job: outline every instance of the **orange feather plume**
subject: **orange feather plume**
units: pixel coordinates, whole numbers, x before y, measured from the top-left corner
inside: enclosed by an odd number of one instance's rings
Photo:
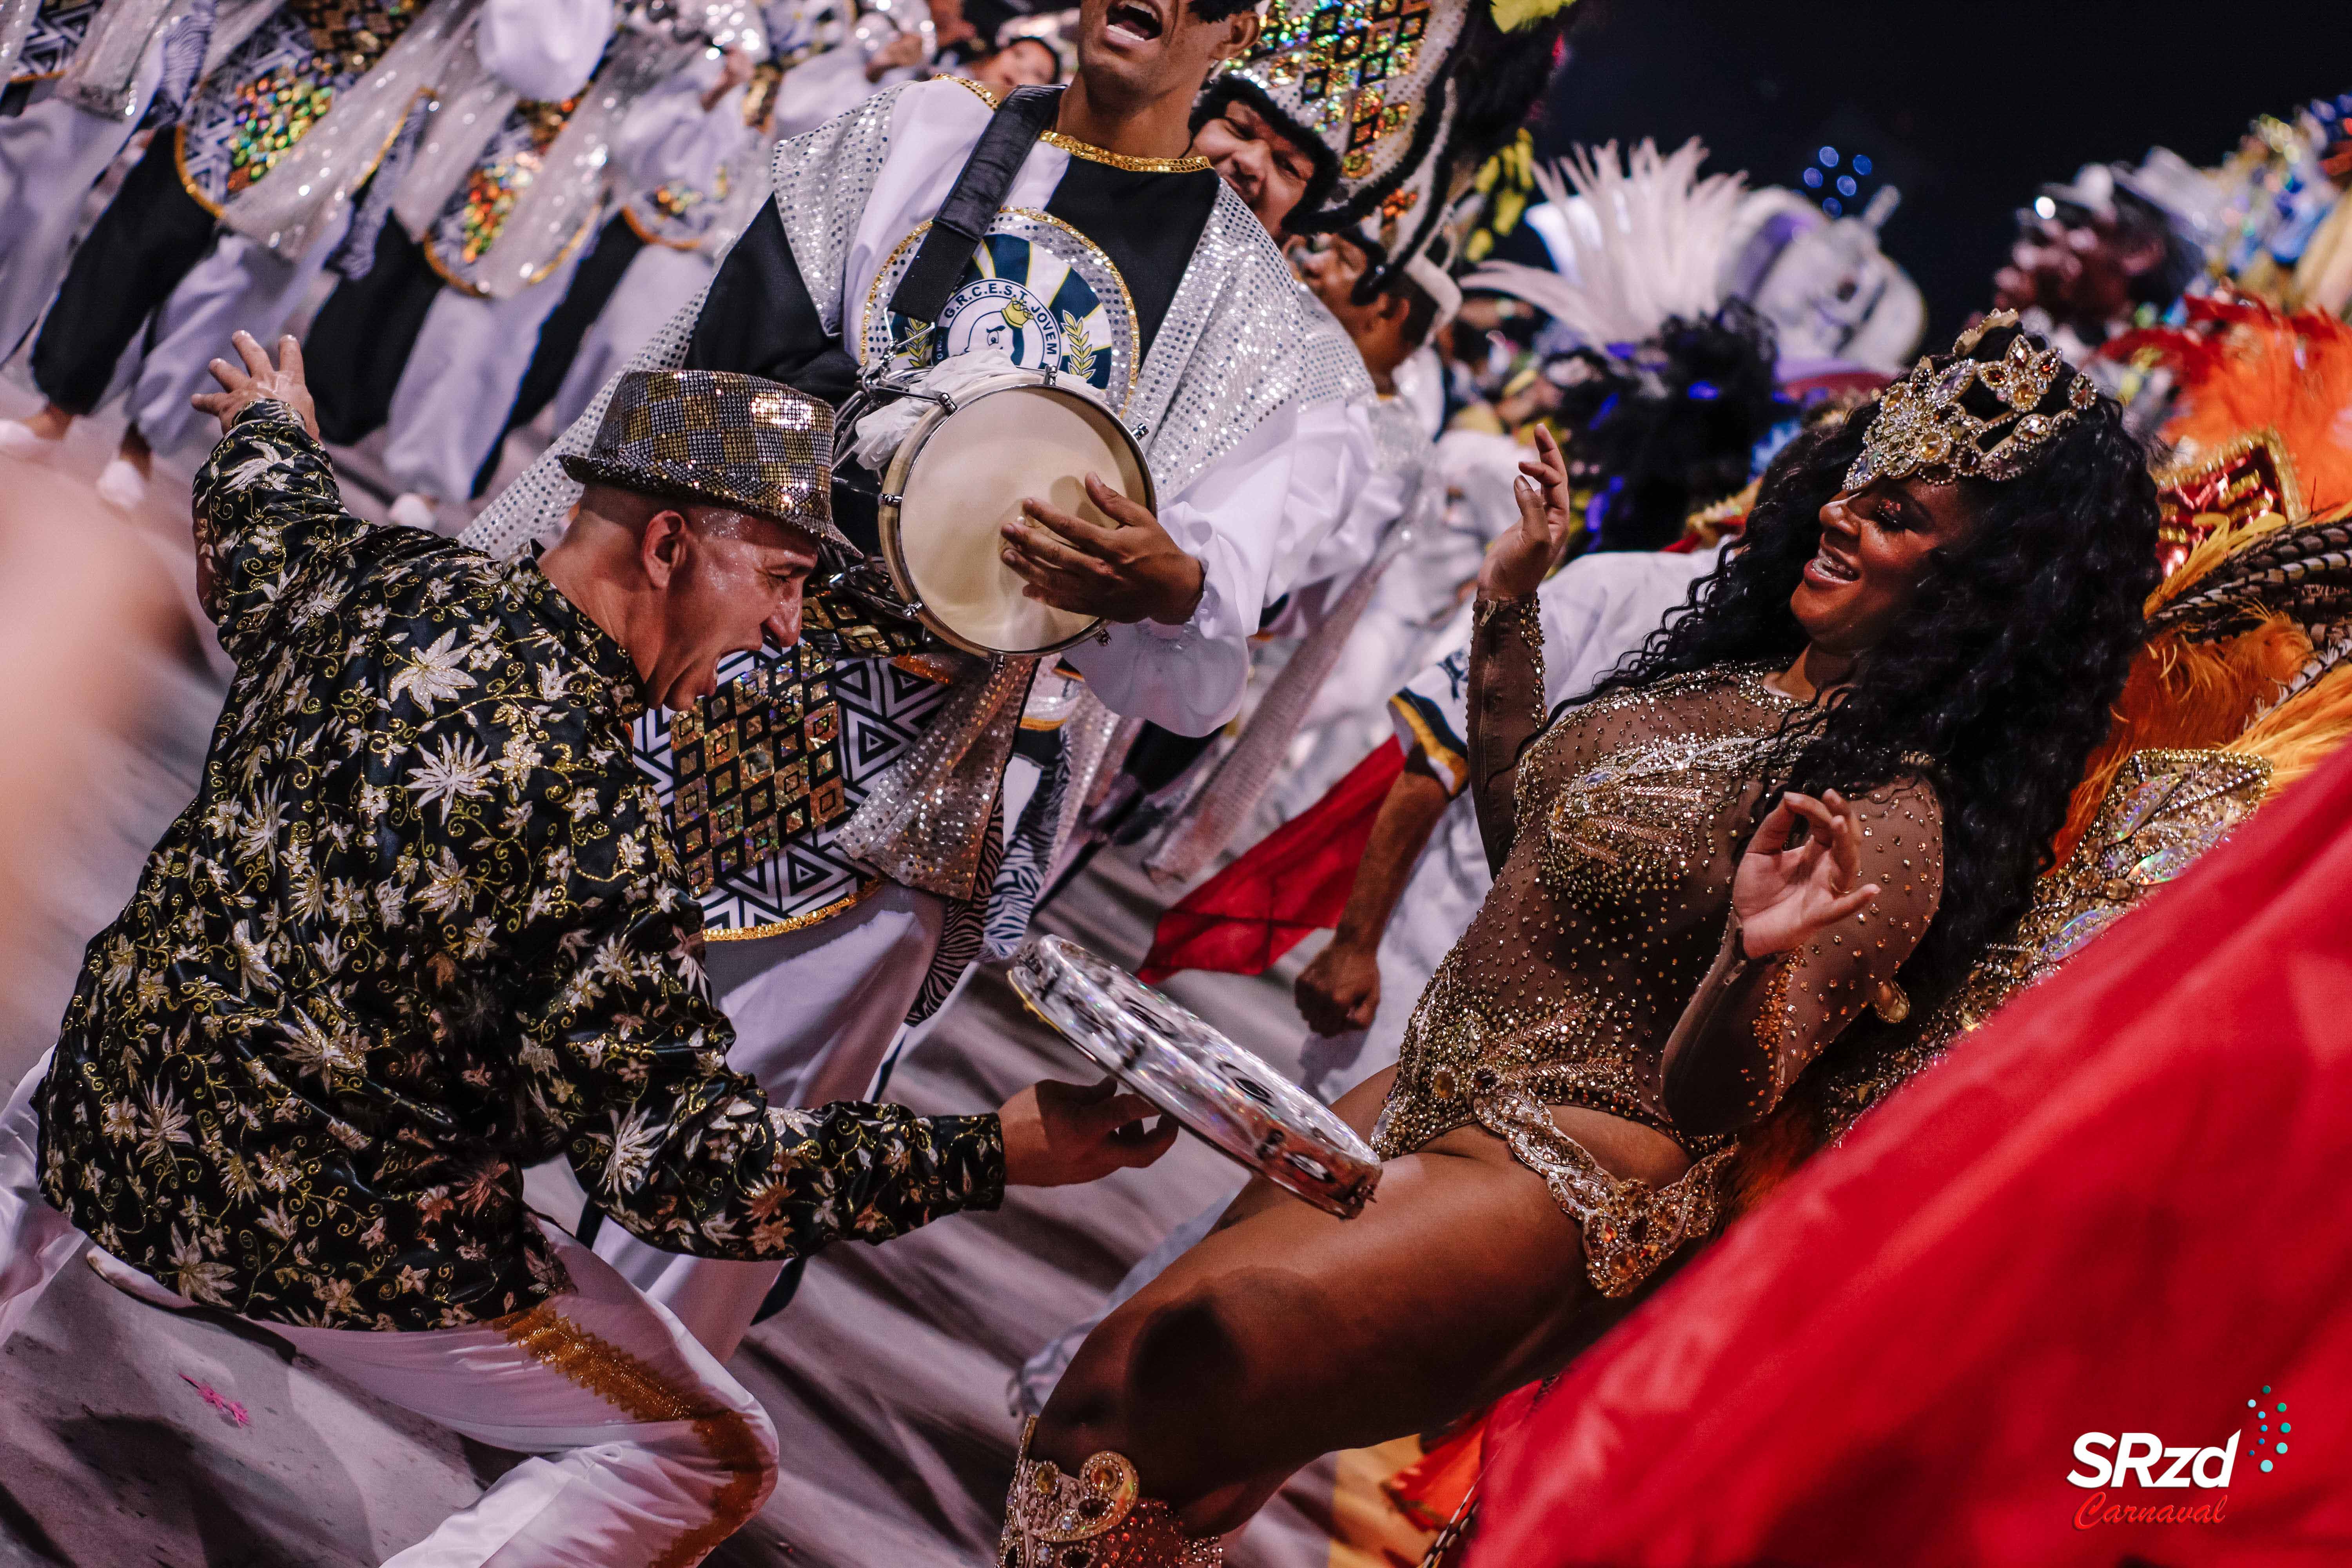
[[[2174,632],[2157,636],[2134,661],[2106,738],[2094,753],[2071,801],[2067,820],[2053,844],[2054,864],[2062,864],[2088,829],[2116,774],[2132,753],[2145,749],[2200,749],[2222,747],[2236,738],[2313,655],[2313,647],[2300,628],[2284,615],[2272,615],[2249,632],[2213,642],[2189,642]]]
[[[2335,669],[2251,726],[2225,749],[2268,760],[2273,769],[2267,799],[2315,771],[2352,736],[2352,664]]]
[[[2259,301],[2209,299],[2186,300],[2189,326],[2125,333],[2102,351],[2110,357],[2127,361],[2152,350],[2174,374],[2180,407],[2163,430],[2166,437],[2201,451],[2214,450],[2253,430],[2274,429],[2292,458],[2307,510],[2318,513],[2352,502],[2352,422],[2343,416],[2352,405],[2352,325],[2319,310],[2287,314]]]

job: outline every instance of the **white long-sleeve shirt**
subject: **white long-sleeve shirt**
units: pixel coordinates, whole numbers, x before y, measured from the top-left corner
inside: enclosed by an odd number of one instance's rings
[[[1179,627],[1148,622],[1109,627],[1108,641],[1082,643],[1066,655],[1112,709],[1186,734],[1208,734],[1239,712],[1249,673],[1248,643],[1265,607],[1286,592],[1373,468],[1372,441],[1365,415],[1340,398],[1286,405],[1173,497],[1161,497],[1159,519],[1174,542],[1204,564],[1204,592],[1190,620]],[[877,277],[908,236],[939,210],[992,111],[978,96],[959,83],[939,81],[909,87],[893,107],[889,152],[846,250],[841,288],[843,342],[861,342],[868,310],[887,309],[875,295]],[[1042,140],[1033,146],[1001,205],[1044,210],[1068,168],[1072,153]]]

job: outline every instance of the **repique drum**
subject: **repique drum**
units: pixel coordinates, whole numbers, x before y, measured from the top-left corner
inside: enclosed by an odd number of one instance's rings
[[[1099,631],[1102,619],[1056,608],[1024,595],[1025,583],[1001,560],[1003,524],[1020,516],[1022,500],[1033,498],[1099,526],[1118,526],[1096,508],[1084,489],[1089,471],[1148,510],[1157,510],[1152,479],[1135,436],[1106,406],[1049,373],[1009,372],[950,400],[911,392],[934,403],[898,447],[885,475],[877,516],[882,555],[896,593],[925,625],[954,647],[982,655],[1040,655],[1067,647]]]
[[[1039,936],[1024,942],[1009,967],[1012,984],[1030,1008],[1093,1060],[1219,1151],[1309,1203],[1343,1219],[1356,1216],[1374,1192],[1381,1169],[1373,1151],[1333,1112],[1192,1013],[1113,964],[1057,936]]]

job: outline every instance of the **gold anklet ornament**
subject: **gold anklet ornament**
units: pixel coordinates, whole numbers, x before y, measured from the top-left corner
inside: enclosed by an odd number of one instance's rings
[[[1001,1568],[1223,1568],[1223,1540],[1184,1535],[1166,1502],[1140,1497],[1136,1467],[1122,1455],[1104,1450],[1089,1457],[1073,1477],[1051,1462],[1029,1460],[1028,1450],[1035,1417],[1024,1425],[997,1560]]]

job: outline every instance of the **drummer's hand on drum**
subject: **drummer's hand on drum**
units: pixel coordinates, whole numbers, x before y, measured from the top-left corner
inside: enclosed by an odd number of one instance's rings
[[[1024,595],[1058,608],[1122,623],[1150,620],[1178,626],[1190,620],[1206,586],[1203,563],[1181,550],[1151,513],[1090,473],[1085,479],[1089,499],[1115,525],[1103,528],[1033,499],[1023,501],[1024,518],[1003,524],[1003,563],[1028,584]]]
[[[1090,1087],[1046,1079],[1017,1093],[1000,1109],[1007,1184],[1049,1186],[1091,1182],[1118,1170],[1150,1165],[1174,1144],[1179,1124],[1140,1096],[1119,1092],[1115,1079],[1107,1079]],[[1146,1132],[1141,1122],[1155,1115],[1160,1118],[1157,1130]]]

